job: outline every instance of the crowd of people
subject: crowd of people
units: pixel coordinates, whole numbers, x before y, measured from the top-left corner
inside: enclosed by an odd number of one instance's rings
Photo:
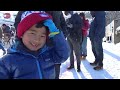
[[[92,48],[93,53],[95,57],[95,61],[89,64],[96,67],[92,68],[95,70],[101,70],[103,67],[103,61],[104,57],[103,53],[102,40],[105,35],[105,11],[90,11],[91,15],[93,19],[91,23],[89,21],[86,17],[84,12],[79,13],[75,11],[23,11],[19,11],[15,19],[14,28],[15,26],[16,33],[15,38],[15,42],[11,47],[7,49],[7,53],[1,43],[1,48],[4,52],[4,56],[0,58],[0,79],[59,79],[60,69],[61,64],[67,60],[69,56],[70,58],[70,65],[67,69],[69,70],[74,68],[74,60],[76,56],[77,64],[77,72],[81,72],[81,60],[86,60],[87,54],[89,54],[87,51],[87,38],[89,37],[91,42]],[[89,29],[89,33],[88,35],[88,31]]]
[[[3,51],[3,55],[6,54],[6,51],[4,47],[5,45],[5,41],[8,45],[8,43],[11,44],[10,41],[11,37],[14,37],[16,29],[15,31],[15,29],[11,24],[10,26],[6,24],[2,24],[0,28],[0,49],[4,50]],[[13,44],[13,39],[12,42]]]

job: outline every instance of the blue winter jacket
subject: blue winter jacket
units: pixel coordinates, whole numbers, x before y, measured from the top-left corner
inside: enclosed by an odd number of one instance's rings
[[[103,38],[105,35],[105,27],[106,23],[105,19],[106,21],[105,16],[105,11],[95,11],[95,17],[91,23],[90,27],[89,36],[91,39],[95,38],[99,39],[97,38]]]
[[[68,59],[69,55],[69,47],[66,41],[62,32],[53,37],[53,45],[55,46],[50,46],[52,47],[45,45],[41,50],[40,48],[39,53],[30,52],[22,43],[17,44],[11,47],[8,51],[7,55],[3,56],[0,60],[0,79],[55,79],[55,68],[54,64],[57,63],[62,63],[66,61]]]

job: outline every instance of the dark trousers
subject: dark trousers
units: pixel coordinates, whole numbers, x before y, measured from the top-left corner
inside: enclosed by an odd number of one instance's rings
[[[90,38],[92,47],[92,51],[95,57],[95,64],[96,62],[99,66],[103,66],[103,51],[102,42],[102,38]]]
[[[55,72],[56,76],[55,74],[55,79],[59,79],[60,69],[61,64],[55,64]]]
[[[67,38],[70,48],[71,52],[70,53],[70,66],[74,67],[74,52],[76,57],[77,63],[77,69],[81,68],[80,67],[81,62],[80,58],[81,54],[81,49],[80,51],[81,47],[80,49],[80,43],[77,39],[73,39],[69,37]]]

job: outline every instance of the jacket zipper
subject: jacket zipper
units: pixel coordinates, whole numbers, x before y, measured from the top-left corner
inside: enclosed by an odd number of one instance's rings
[[[36,58],[37,69],[38,67],[39,78],[42,79],[42,77],[43,79],[41,70],[39,62]]]
[[[42,79],[43,79],[43,78],[40,66],[38,59],[38,58],[32,55],[28,54],[25,55],[29,55],[35,58],[36,60],[37,67],[39,75],[39,78]]]

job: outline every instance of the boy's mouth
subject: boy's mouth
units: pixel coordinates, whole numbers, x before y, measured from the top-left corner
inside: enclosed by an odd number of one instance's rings
[[[35,48],[39,46],[37,45],[39,44],[31,43],[32,47],[36,47]]]

